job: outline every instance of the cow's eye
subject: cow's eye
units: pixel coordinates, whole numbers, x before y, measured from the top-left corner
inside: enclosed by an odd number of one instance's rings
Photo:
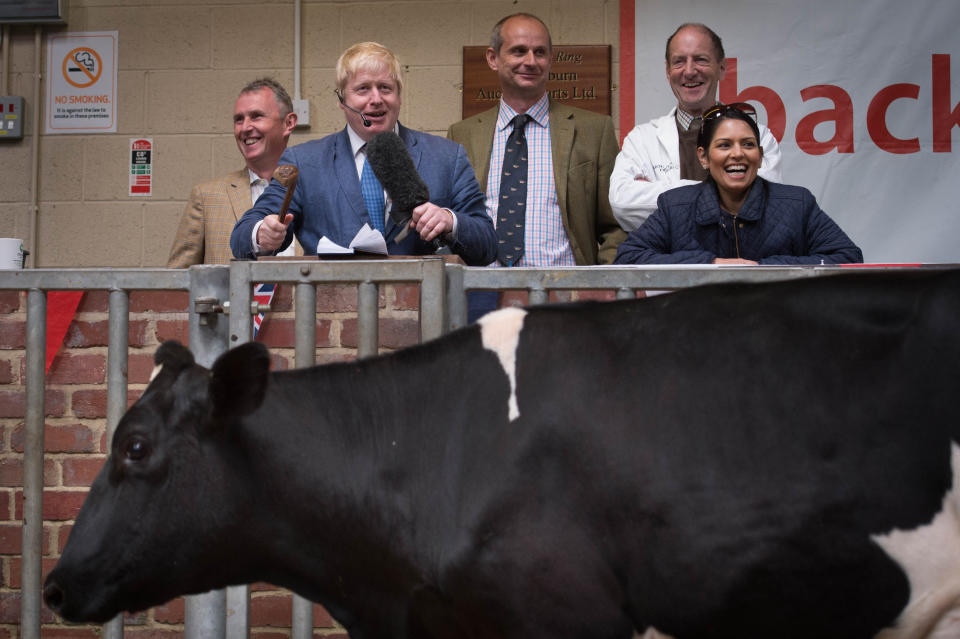
[[[144,459],[149,453],[149,446],[147,442],[138,438],[133,438],[126,443],[125,450],[125,456],[128,460],[137,461]]]

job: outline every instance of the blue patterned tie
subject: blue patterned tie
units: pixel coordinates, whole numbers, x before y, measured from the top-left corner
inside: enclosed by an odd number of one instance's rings
[[[372,224],[373,228],[383,233],[385,228],[384,219],[385,204],[382,186],[377,179],[369,163],[365,158],[361,176],[361,189],[366,208]]]
[[[498,236],[498,261],[505,266],[513,266],[522,258],[524,251],[524,234],[525,208],[527,192],[527,144],[524,132],[525,125],[532,118],[526,114],[519,114],[513,118],[513,129],[507,141],[504,153],[503,164],[500,186],[496,228]]]

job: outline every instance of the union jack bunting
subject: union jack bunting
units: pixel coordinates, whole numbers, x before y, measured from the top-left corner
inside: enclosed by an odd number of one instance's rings
[[[258,304],[269,305],[271,302],[277,286],[275,283],[260,283],[255,285],[253,296],[254,301]],[[253,339],[256,339],[264,319],[265,314],[261,312],[256,315],[253,320]]]

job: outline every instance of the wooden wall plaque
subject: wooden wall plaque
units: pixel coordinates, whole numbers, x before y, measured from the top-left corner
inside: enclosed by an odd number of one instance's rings
[[[611,115],[611,45],[560,45],[554,44],[547,90],[553,100],[606,115]],[[463,59],[462,117],[466,118],[491,108],[497,104],[501,94],[497,74],[488,67],[485,57],[486,46],[463,46]]]

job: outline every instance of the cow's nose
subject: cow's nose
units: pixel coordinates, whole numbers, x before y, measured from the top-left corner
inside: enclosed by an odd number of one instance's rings
[[[64,602],[64,593],[62,589],[55,581],[48,579],[43,591],[43,597],[46,604],[52,611],[59,612]]]

